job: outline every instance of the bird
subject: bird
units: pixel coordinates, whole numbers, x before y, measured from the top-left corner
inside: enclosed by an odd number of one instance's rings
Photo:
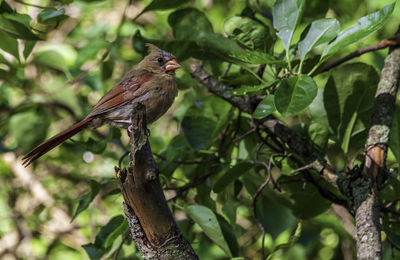
[[[96,128],[102,125],[107,124],[120,128],[127,129],[131,126],[131,117],[135,103],[140,103],[144,105],[146,110],[146,122],[150,124],[160,118],[169,109],[178,93],[175,75],[175,70],[182,67],[174,56],[170,53],[164,51],[152,44],[147,44],[149,52],[137,66],[137,67],[126,73],[118,83],[100,99],[87,116],[83,120],[45,141],[34,148],[22,158],[22,164],[26,167],[43,155],[79,132],[87,128]]]

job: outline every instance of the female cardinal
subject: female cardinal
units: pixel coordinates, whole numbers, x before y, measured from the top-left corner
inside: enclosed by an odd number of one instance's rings
[[[141,102],[146,108],[146,118],[148,123],[152,123],[164,114],[172,104],[177,94],[177,87],[175,79],[175,70],[181,67],[174,56],[169,53],[163,51],[154,45],[148,44],[151,53],[141,61],[136,68],[124,75],[120,82],[101,98],[88,115],[83,120],[39,145],[23,157],[23,165],[28,166],[35,160],[55,147],[87,127],[98,127],[106,123],[121,128],[127,129],[131,124],[131,116],[134,103]]]

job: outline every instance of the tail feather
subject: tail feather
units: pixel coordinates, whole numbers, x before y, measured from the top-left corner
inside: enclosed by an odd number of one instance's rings
[[[63,142],[65,141],[79,132],[83,129],[87,127],[87,125],[92,119],[91,117],[85,119],[69,128],[47,140],[39,145],[33,149],[27,154],[22,158],[23,162],[23,164],[26,168],[28,166],[34,161]]]

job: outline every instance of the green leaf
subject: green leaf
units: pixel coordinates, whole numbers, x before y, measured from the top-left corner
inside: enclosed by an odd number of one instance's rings
[[[178,40],[196,40],[201,32],[213,32],[213,28],[212,25],[206,16],[202,12],[197,9],[193,8],[185,8],[171,13],[168,18],[168,22],[172,28],[174,37]],[[160,0],[163,2],[168,3],[169,1]]]
[[[35,55],[32,61],[43,66],[58,70],[64,72],[68,71],[67,65],[62,55],[58,52],[54,50],[50,50],[46,51],[43,51],[35,53]]]
[[[29,58],[28,57],[31,53],[33,49],[37,42],[38,41],[32,41],[26,40],[24,44],[24,48],[23,53],[25,59]]]
[[[296,243],[299,238],[301,234],[302,228],[302,221],[298,222],[295,229],[293,233],[290,237],[288,241],[275,247],[272,252],[268,255],[267,260],[272,259],[273,254],[281,249],[285,248],[290,247],[295,243]]]
[[[175,8],[189,2],[189,0],[171,0],[167,1],[163,0],[153,0],[149,5],[145,7],[143,11],[140,13],[142,13],[155,10],[163,10]]]
[[[108,242],[108,247],[106,244],[107,240],[109,240],[109,237],[112,235],[114,239],[119,235],[122,233],[118,234],[113,233],[124,223],[125,218],[121,215],[117,215],[110,219],[108,223],[105,226],[104,225],[96,236],[95,242],[94,244],[98,247],[100,247],[104,249],[106,249],[113,243]],[[124,233],[127,230],[123,230]]]
[[[392,13],[394,9],[395,3],[383,7],[384,8],[378,11],[368,15],[361,18],[353,25],[341,32],[334,42],[330,43],[325,49],[321,57],[321,61],[325,60],[326,58],[342,49],[347,46],[360,40],[366,37],[376,31],[380,29],[387,21]]]
[[[278,31],[278,36],[283,42],[285,49],[288,50],[291,43],[292,37],[295,29],[300,20],[304,7],[304,0],[276,0],[273,9],[273,24],[274,28]]]
[[[114,68],[114,64],[115,64],[114,60],[110,58],[106,61],[102,63],[101,68],[101,77],[103,81],[104,81],[110,78],[112,75]]]
[[[309,127],[308,131],[310,138],[315,145],[322,151],[324,151],[328,143],[329,135],[329,128],[324,125],[317,122],[312,122]]]
[[[400,163],[400,105],[396,104],[395,112],[394,115],[392,125],[390,132],[390,141],[389,146],[393,153],[398,163],[399,161]]]
[[[306,75],[301,75],[297,77],[284,78],[278,85],[275,94],[275,105],[277,109],[282,115],[287,116],[293,114],[302,110],[309,106],[316,96],[317,94],[317,86],[313,79]]]
[[[224,30],[228,35],[234,39],[239,43],[244,46],[252,50],[259,50],[265,52],[271,47],[273,40],[268,28],[255,20],[248,17],[240,16],[235,16],[225,21],[224,26]]]
[[[224,237],[220,226],[218,222],[215,214],[209,208],[199,205],[191,205],[185,208],[188,215],[190,215],[193,220],[197,223],[208,237],[214,242],[225,252],[227,256],[232,257],[229,247]]]
[[[235,95],[239,95],[240,96],[258,92],[271,86],[278,82],[277,80],[272,80],[274,81],[269,82],[266,84],[259,85],[253,86],[242,86],[233,90],[233,94]]]
[[[9,53],[14,56],[17,60],[19,60],[18,43],[16,39],[7,34],[7,33],[0,30],[0,49],[1,49]]]
[[[62,8],[58,10],[47,8],[45,9],[43,9],[38,15],[37,19],[39,23],[46,24],[55,24],[69,17],[65,15],[65,10],[66,9]]]
[[[274,100],[275,98],[273,94],[269,94],[259,103],[253,113],[253,117],[257,119],[261,119],[271,114],[275,111],[276,111]]]
[[[254,64],[278,64],[283,65],[284,63],[283,61],[269,54],[261,52],[255,51],[238,49],[230,48],[232,50],[228,54],[230,58],[233,58],[233,61],[238,60],[245,63]],[[218,45],[222,47],[225,45]]]
[[[213,137],[210,133],[213,133],[216,122],[207,117],[196,115],[190,116],[192,115],[188,115],[183,118],[182,124],[182,128],[185,136],[188,142],[192,147],[193,149],[197,150],[206,149]]]
[[[71,222],[82,212],[88,208],[90,204],[99,192],[102,186],[101,184],[96,181],[92,180],[90,182],[90,188],[91,188],[90,192],[87,193],[79,198],[79,201],[78,206],[72,218]]]
[[[295,223],[295,218],[290,210],[284,204],[278,196],[266,187],[259,196],[256,203],[256,210],[257,216],[265,229],[272,238],[275,239],[283,232],[288,229],[292,229]],[[258,180],[257,182],[253,176],[244,175],[243,177],[246,177],[244,183],[249,187],[250,183],[252,180],[254,187],[253,195],[264,180]]]
[[[249,162],[239,162],[234,166],[226,171],[217,181],[213,187],[214,192],[218,193],[222,191],[229,185],[233,182],[243,174],[247,173],[253,166],[253,163]]]
[[[349,149],[351,140],[357,137],[358,134],[363,134],[364,138],[366,137],[366,129],[369,125],[370,120],[375,100],[375,95],[376,89],[379,79],[377,72],[372,66],[362,63],[352,63],[343,65],[333,70],[324,90],[323,99],[329,125],[340,144],[343,151],[347,153]],[[358,149],[364,146],[362,141],[350,146],[354,149]]]
[[[88,255],[91,260],[100,260],[104,253],[105,253],[104,249],[98,247],[94,244],[90,243],[88,244],[82,245],[82,246]]]
[[[299,42],[298,47],[299,51],[300,59],[303,60],[308,52],[314,48],[322,44],[330,41],[337,36],[340,30],[340,25],[338,21],[334,18],[324,19],[317,20],[312,22],[311,26],[306,36],[303,40]]]
[[[0,30],[9,33],[12,37],[27,40],[40,40],[40,38],[31,32],[31,31],[30,27],[26,25],[26,23],[22,18],[21,16],[17,16],[17,14],[13,14],[3,13],[5,14],[0,14]]]
[[[12,136],[17,140],[18,146],[24,153],[27,152],[37,145],[41,143],[46,137],[47,131],[50,125],[50,112],[47,107],[38,107],[36,111],[34,108],[24,112],[18,113],[12,116],[9,122],[9,131]]]
[[[87,150],[92,152],[96,154],[102,154],[105,149],[107,145],[107,144],[110,140],[109,135],[107,138],[99,140],[96,140],[90,137],[87,141],[78,141],[72,140],[76,143],[77,143],[83,147]]]
[[[278,181],[282,181],[281,188],[290,195],[291,204],[288,206],[292,209],[293,214],[302,219],[314,217],[326,211],[330,206],[331,202],[323,198],[315,186],[311,185],[304,185],[304,183],[300,181],[292,182],[289,180],[294,180],[300,178],[297,176],[281,176]]]

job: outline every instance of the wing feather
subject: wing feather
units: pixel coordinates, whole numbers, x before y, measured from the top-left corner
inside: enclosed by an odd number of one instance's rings
[[[151,79],[151,73],[146,73],[141,75],[133,77],[126,78],[126,79],[120,82],[102,97],[99,101],[94,107],[91,112],[87,117],[93,117],[93,116],[106,113],[113,109],[117,107],[123,106],[131,101],[135,98],[143,94],[143,91],[140,91],[142,85]]]

